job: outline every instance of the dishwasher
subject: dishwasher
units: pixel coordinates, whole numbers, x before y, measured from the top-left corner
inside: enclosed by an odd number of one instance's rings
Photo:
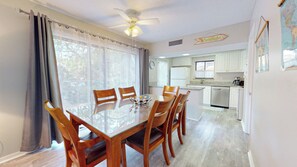
[[[212,86],[211,89],[211,106],[214,107],[226,108],[229,109],[229,101],[230,91],[230,87],[224,86]]]

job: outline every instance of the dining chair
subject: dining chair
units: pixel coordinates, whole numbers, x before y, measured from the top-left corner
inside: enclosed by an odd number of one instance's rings
[[[171,165],[168,157],[167,148],[167,139],[168,121],[168,117],[169,111],[174,99],[170,98],[164,101],[155,101],[153,106],[149,115],[148,121],[146,125],[146,128],[139,132],[127,138],[126,143],[126,144],[140,153],[143,154],[144,158],[143,156],[144,167],[149,167],[149,154],[154,150],[160,145],[162,144],[163,152],[164,157],[167,165]],[[162,126],[161,130],[157,127],[159,127]]]
[[[131,97],[135,97],[136,95],[135,89],[134,86],[130,86],[132,87],[120,88],[118,88],[120,95],[122,99],[126,99]]]
[[[177,97],[179,92],[180,87],[178,86],[165,86],[163,87],[163,91],[162,95],[164,96],[173,95]]]
[[[95,101],[97,105],[103,103],[115,101],[117,100],[117,97],[116,92],[114,88],[110,89],[104,90],[93,90]]]
[[[174,102],[173,107],[172,105],[171,111],[169,116],[168,131],[168,141],[169,149],[171,153],[172,157],[175,157],[175,153],[173,148],[172,139],[172,134],[177,128],[178,137],[181,144],[183,144],[181,128],[182,124],[182,119],[184,112],[185,103],[187,102],[188,97],[190,93],[188,90],[186,94],[179,94],[179,95]]]
[[[62,135],[64,142],[65,151],[66,159],[66,167],[71,167],[73,163],[78,167],[93,167],[101,162],[106,159],[106,144],[104,140],[100,137],[95,135],[94,133],[90,133],[89,135],[79,139],[78,133],[60,108],[54,108],[49,101],[45,101],[44,107],[54,119],[58,127],[58,128]],[[122,150],[122,160],[123,166],[126,166],[126,158],[124,152],[126,151]],[[122,148],[125,148],[124,143],[122,143]]]

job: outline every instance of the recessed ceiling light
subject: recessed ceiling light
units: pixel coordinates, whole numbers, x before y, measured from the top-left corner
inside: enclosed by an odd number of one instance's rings
[[[158,58],[164,59],[166,57],[163,56],[161,57]]]
[[[185,53],[181,55],[185,56],[189,56],[191,54]]]

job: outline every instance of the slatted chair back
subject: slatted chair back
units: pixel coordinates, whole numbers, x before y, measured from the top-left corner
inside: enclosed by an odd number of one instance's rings
[[[118,88],[121,98],[122,99],[126,99],[131,97],[135,97],[136,95],[135,89],[134,86],[130,86],[132,87],[120,88]]]
[[[73,150],[77,156],[80,156],[80,153],[76,150],[78,150],[78,143],[80,139],[79,140],[78,134],[73,126],[69,120],[60,108],[54,108],[52,104],[48,101],[45,101],[44,106],[44,107],[49,113],[55,121],[62,136],[63,137],[66,155],[68,154],[68,151]]]
[[[100,104],[108,102],[116,101],[117,99],[116,92],[114,88],[113,89],[101,90],[93,90],[95,100],[96,104]]]
[[[164,96],[168,96],[173,95],[177,97],[179,92],[180,87],[178,86],[165,86],[163,87],[163,91],[162,95]]]

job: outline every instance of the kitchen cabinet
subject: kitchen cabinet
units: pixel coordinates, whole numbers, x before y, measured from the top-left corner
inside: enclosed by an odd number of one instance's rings
[[[239,92],[239,88],[235,87],[230,87],[230,93],[229,104],[229,108],[236,108],[237,110],[238,106]]]
[[[215,58],[215,71],[216,73],[231,72],[244,72],[244,67],[245,53],[247,53],[243,50],[239,50],[239,51],[226,52],[217,54]]]
[[[181,88],[179,92],[185,94],[189,89],[191,92],[188,98],[187,106],[186,110],[186,118],[193,120],[199,121],[201,114],[203,110],[202,108],[203,106],[203,87],[198,87],[194,88]],[[163,87],[150,87],[150,94],[161,95],[162,95]]]
[[[192,58],[190,57],[180,57],[176,58],[173,58],[172,61],[172,66],[191,66],[192,64]]]
[[[204,90],[203,91],[203,104],[210,105],[211,93],[211,86],[205,86]]]

